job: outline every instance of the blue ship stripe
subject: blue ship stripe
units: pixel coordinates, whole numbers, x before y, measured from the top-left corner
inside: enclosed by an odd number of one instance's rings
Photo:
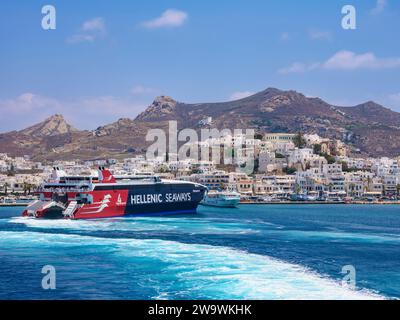
[[[96,217],[82,217],[74,220],[92,220],[107,219],[111,219],[128,217],[132,217],[136,216],[140,217],[149,216],[155,216],[159,215],[160,216],[164,215],[183,214],[190,214],[197,213],[197,209],[192,209],[194,210],[186,210],[172,211],[145,213],[126,213],[122,215],[116,216]]]

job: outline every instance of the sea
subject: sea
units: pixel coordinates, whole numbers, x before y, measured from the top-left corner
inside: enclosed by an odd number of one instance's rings
[[[200,206],[197,214],[187,215],[134,217],[99,220],[42,220],[21,217],[22,207],[0,207],[0,299],[163,299],[340,299],[400,299],[400,205],[286,205],[242,205],[235,209],[225,209]],[[45,266],[50,266],[54,276],[54,289],[42,285],[47,270]]]

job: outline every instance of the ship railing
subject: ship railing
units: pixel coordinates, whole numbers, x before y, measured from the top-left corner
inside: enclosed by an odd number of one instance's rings
[[[82,192],[89,191],[92,189],[88,186],[82,186],[80,187],[41,187],[37,188],[36,192],[46,192],[57,193],[76,192]]]

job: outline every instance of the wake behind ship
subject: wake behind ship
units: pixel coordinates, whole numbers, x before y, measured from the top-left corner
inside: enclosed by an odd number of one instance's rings
[[[23,216],[42,218],[62,219],[60,218],[79,219],[106,218],[134,215],[194,213],[202,200],[207,188],[202,185],[190,182],[170,180],[162,180],[156,176],[113,176],[109,170],[100,167],[98,177],[90,176],[67,176],[64,171],[55,168],[51,180],[41,185],[37,191],[40,199],[30,203],[24,211]]]

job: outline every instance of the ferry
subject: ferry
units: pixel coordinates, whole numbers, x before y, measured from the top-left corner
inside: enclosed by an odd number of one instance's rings
[[[50,180],[40,186],[36,192],[39,198],[28,205],[22,215],[28,217],[55,219],[90,219],[119,217],[135,215],[195,213],[198,205],[202,201],[207,188],[200,184],[190,182],[170,180],[162,180],[157,176],[140,175],[124,176],[115,176],[107,169],[100,167],[97,175],[83,176],[69,176],[62,170],[55,167]]]
[[[211,192],[207,192],[202,202],[201,201],[201,205],[208,206],[220,207],[233,208],[237,207],[240,202],[240,196],[238,193],[225,191],[224,192],[220,191],[209,191]]]

